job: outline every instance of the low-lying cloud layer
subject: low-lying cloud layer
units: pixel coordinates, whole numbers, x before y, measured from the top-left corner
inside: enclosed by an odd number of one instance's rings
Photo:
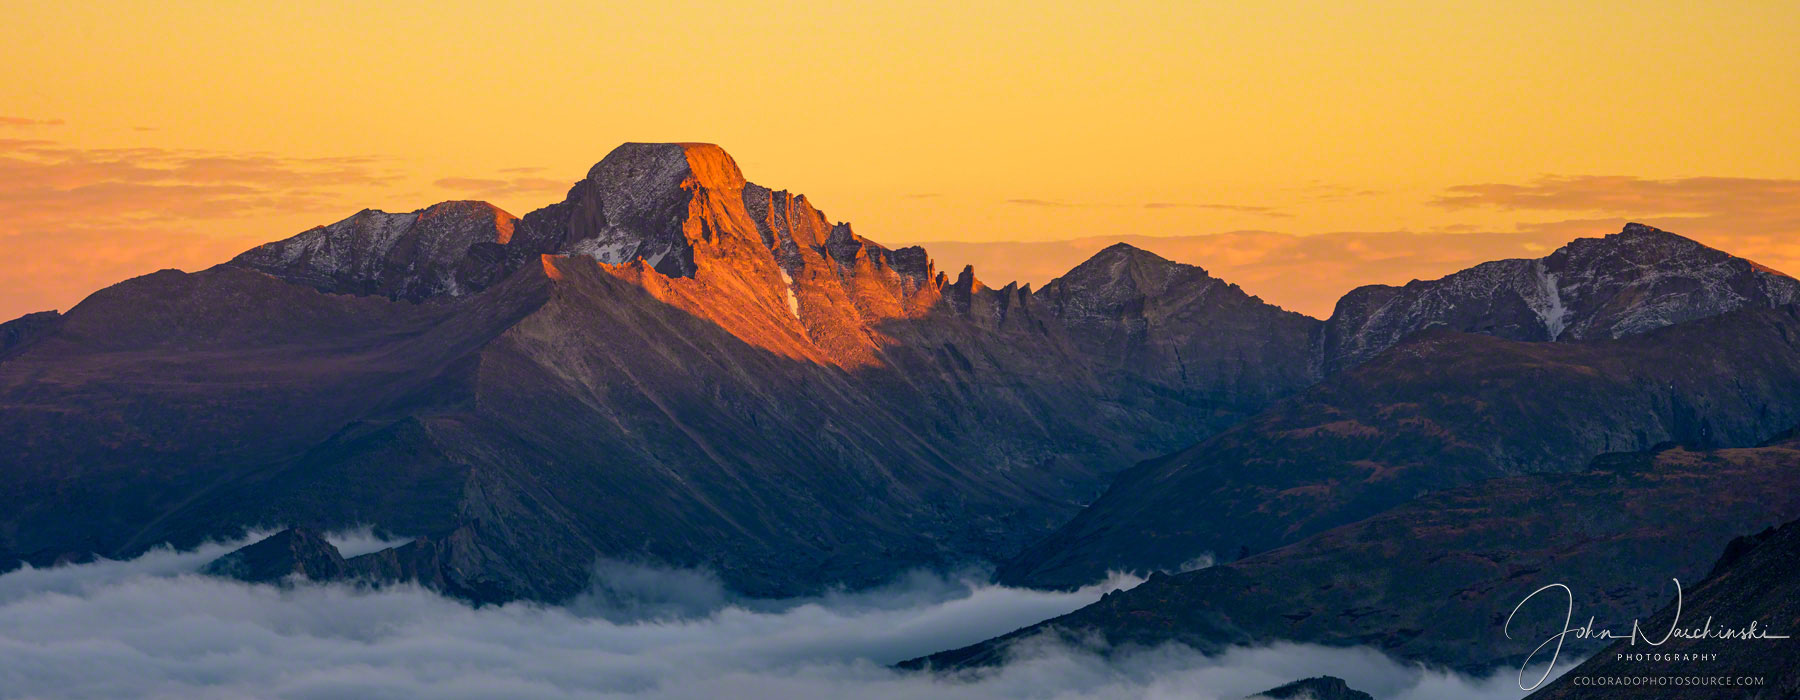
[[[231,546],[215,544],[190,553],[156,551],[135,560],[13,572],[0,577],[0,697],[271,697],[756,698],[833,697],[1052,698],[1239,697],[1302,677],[1330,673],[1383,698],[1513,698],[1521,695],[1507,671],[1481,681],[1399,664],[1373,651],[1284,645],[1243,649],[1210,658],[1173,646],[1101,656],[1088,649],[1033,645],[1004,667],[966,679],[892,671],[891,662],[979,640],[1083,606],[1107,590],[1137,583],[1125,577],[1069,594],[1000,588],[964,578],[917,575],[876,590],[783,601],[736,601],[706,575],[613,564],[601,567],[596,592],[563,606],[520,604],[475,608],[411,586],[372,591],[337,585],[257,586],[199,576],[191,572]],[[355,551],[383,545],[365,534],[338,542]]]

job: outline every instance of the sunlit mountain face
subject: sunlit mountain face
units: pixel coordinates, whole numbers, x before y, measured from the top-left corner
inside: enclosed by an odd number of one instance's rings
[[[1800,259],[1797,5],[1433,6],[1169,3],[1052,4],[500,4],[456,0],[431,6],[35,4],[8,8],[0,40],[0,182],[0,698],[1192,698],[1215,699],[1800,698],[1794,551],[1800,540]]]

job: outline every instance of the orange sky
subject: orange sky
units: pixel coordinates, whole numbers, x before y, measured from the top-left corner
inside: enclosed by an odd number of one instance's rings
[[[97,287],[162,267],[201,268],[250,246],[371,207],[408,211],[447,198],[485,198],[519,215],[551,201],[617,142],[701,139],[726,146],[753,181],[800,192],[876,241],[1047,241],[1085,237],[1198,236],[1162,246],[1281,304],[1319,315],[1349,285],[1439,275],[1515,244],[1521,257],[1570,237],[1615,231],[1626,219],[1650,222],[1796,273],[1800,259],[1800,3],[1520,2],[1454,7],[1447,3],[1045,3],[1031,7],[966,0],[947,3],[375,3],[7,3],[0,43],[0,320],[40,308],[67,308]],[[1039,275],[1042,263],[989,256],[984,279]],[[1449,239],[1472,232],[1516,234],[1513,238]],[[1303,238],[1341,231],[1364,237]]]

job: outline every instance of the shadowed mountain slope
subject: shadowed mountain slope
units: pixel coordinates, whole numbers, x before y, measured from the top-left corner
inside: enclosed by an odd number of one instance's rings
[[[907,667],[963,668],[1004,661],[1012,643],[1047,635],[1080,645],[1097,643],[1108,649],[1179,642],[1209,654],[1233,645],[1264,644],[1282,640],[1338,646],[1367,645],[1399,658],[1483,673],[1522,660],[1538,643],[1561,629],[1565,618],[1560,604],[1527,609],[1513,623],[1511,640],[1502,629],[1509,611],[1542,585],[1562,582],[1572,589],[1578,617],[1594,615],[1602,626],[1629,628],[1633,617],[1647,617],[1673,595],[1667,580],[1699,581],[1734,533],[1752,531],[1800,516],[1800,493],[1790,487],[1800,475],[1800,442],[1788,441],[1763,447],[1702,451],[1674,448],[1653,452],[1608,454],[1584,472],[1506,477],[1430,494],[1365,519],[1241,560],[1177,575],[1157,574],[1135,589],[1114,593],[1085,608],[986,642],[908,662]],[[1600,644],[1570,639],[1563,658],[1593,653]]]
[[[1678,612],[1674,601],[1643,621],[1646,638],[1663,643],[1653,647],[1640,639],[1635,646],[1627,640],[1615,642],[1529,697],[1535,700],[1571,698],[1642,698],[1669,697],[1672,686],[1652,685],[1624,687],[1593,684],[1577,685],[1575,680],[1653,676],[1728,679],[1735,685],[1672,687],[1682,697],[1769,700],[1800,698],[1800,639],[1795,638],[1800,622],[1800,520],[1731,541],[1704,581],[1684,591]],[[1744,629],[1753,622],[1765,633],[1788,638],[1734,639],[1675,637],[1664,641],[1664,636],[1678,621],[1681,630],[1706,629],[1714,633]],[[1711,656],[1707,661],[1675,662],[1654,665],[1620,656],[1638,653]],[[1740,684],[1751,677],[1761,682],[1754,685]]]
[[[1775,309],[1749,308],[1617,340],[1533,343],[1438,329],[1418,334],[1355,370],[1339,374],[1190,449],[1144,463],[1119,478],[1103,497],[1065,526],[1001,569],[1002,581],[1021,585],[1076,586],[1103,577],[1108,570],[1177,570],[1183,562],[1207,555],[1224,558],[1263,551],[1378,512],[1420,494],[1514,473],[1576,471],[1601,452],[1644,449],[1669,440],[1699,447],[1755,445],[1800,420],[1800,306]]]

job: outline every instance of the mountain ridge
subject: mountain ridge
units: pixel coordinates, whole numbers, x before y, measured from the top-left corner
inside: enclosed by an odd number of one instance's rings
[[[1490,261],[1434,280],[1411,282],[1403,286],[1366,285],[1343,295],[1326,325],[1322,360],[1329,373],[1363,363],[1412,332],[1435,325],[1518,340],[1546,341],[1621,337],[1750,305],[1772,307],[1800,301],[1800,280],[1669,232],[1630,222],[1620,232],[1599,238],[1577,238],[1543,258]]]
[[[1436,328],[1414,334],[1367,364],[1341,372],[1186,450],[1141,463],[1115,480],[1107,493],[1063,527],[999,569],[1000,581],[1013,585],[1065,588],[1083,585],[1113,569],[1142,572],[1171,569],[1204,553],[1218,558],[1262,551],[1397,504],[1415,494],[1500,476],[1576,470],[1598,453],[1649,448],[1668,440],[1699,447],[1754,446],[1800,421],[1800,404],[1790,400],[1800,385],[1800,305],[1776,309],[1748,308],[1620,339],[1554,343],[1519,341]]]
[[[967,268],[952,281],[919,249],[889,250],[824,217],[805,198],[739,181],[728,155],[712,146],[631,145],[607,156],[559,202],[516,219],[503,242],[494,216],[431,218],[465,224],[456,230],[418,229],[422,215],[361,215],[264,248],[265,253],[349,240],[363,245],[352,275],[319,274],[318,256],[257,255],[193,273],[158,272],[95,293],[0,364],[0,434],[21,437],[4,474],[18,487],[0,501],[0,558],[42,564],[86,556],[126,557],[163,541],[185,546],[271,524],[325,530],[365,524],[413,541],[388,570],[476,600],[559,600],[580,590],[597,557],[712,569],[736,591],[769,597],[881,582],[903,570],[1003,558],[1066,518],[1116,471],[1234,422],[1278,390],[1250,385],[1241,397],[1203,393],[1155,370],[1138,374],[1143,385],[1121,389],[1066,333],[1054,312],[1027,287],[988,288]],[[403,241],[427,234],[470,243],[462,257],[416,256]],[[649,242],[603,260],[579,250],[624,241]],[[1194,324],[1205,319],[1167,318],[1149,325]]]

